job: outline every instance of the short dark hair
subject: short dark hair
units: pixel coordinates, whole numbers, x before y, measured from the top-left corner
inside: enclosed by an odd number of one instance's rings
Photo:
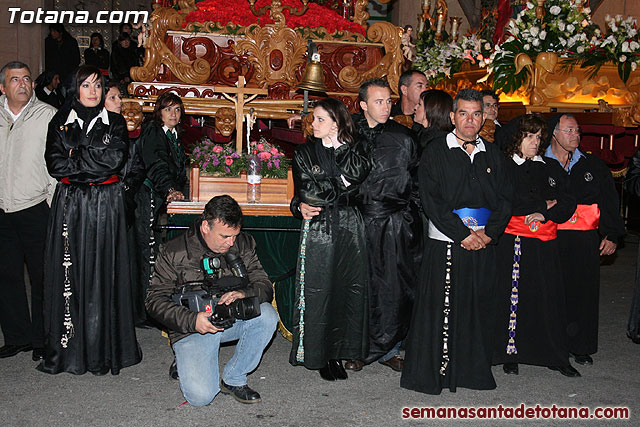
[[[179,105],[181,112],[181,119],[183,119],[185,114],[183,102],[179,96],[172,92],[165,92],[159,96],[156,101],[153,113],[153,119],[162,125],[163,124],[161,110],[169,106],[174,105]]]
[[[340,100],[333,98],[323,98],[315,104],[315,107],[320,107],[324,109],[332,120],[335,121],[338,129],[338,141],[352,145],[354,142],[355,128],[350,114],[345,105]]]
[[[434,129],[449,132],[453,130],[453,125],[451,122],[450,114],[453,110],[453,98],[445,91],[435,89],[431,89],[421,93],[421,98],[423,102],[425,112],[425,116],[428,121],[429,129]]]
[[[213,221],[217,220],[230,227],[235,228],[241,227],[243,223],[243,216],[242,211],[237,201],[228,195],[222,195],[211,198],[205,206],[202,216],[202,221],[206,221],[211,228]]]
[[[75,90],[75,99],[79,100],[79,90],[82,83],[88,78],[95,75],[100,82],[101,82],[102,90],[101,100],[99,106],[103,106],[106,94],[105,87],[105,81],[104,77],[102,73],[98,67],[94,65],[83,65],[77,69],[76,73],[75,73],[72,86]]]
[[[0,71],[0,81],[2,84],[6,84],[5,80],[6,76],[6,70],[13,69],[27,69],[27,70],[31,76],[31,72],[30,69],[25,63],[18,61],[12,61],[4,65]]]
[[[379,87],[386,88],[390,89],[389,83],[385,80],[380,78],[372,78],[362,83],[359,89],[358,97],[359,95],[359,101],[363,101],[366,102],[368,98],[368,89],[371,87]]]
[[[513,139],[505,148],[505,152],[508,157],[512,157],[514,153],[522,157],[522,153],[520,149],[522,142],[528,133],[536,133],[541,130],[541,142],[538,149],[537,155],[543,155],[546,149],[546,142],[548,139],[548,128],[547,123],[543,116],[534,112],[533,114],[526,114],[521,116],[518,122],[518,126]]]
[[[133,29],[133,27],[131,23],[127,22],[121,22],[119,26],[119,33],[123,33],[123,30],[124,26],[128,26],[132,31]],[[129,34],[128,32],[127,34]]]
[[[408,86],[410,85],[414,75],[419,74],[425,77],[426,78],[425,74],[422,72],[418,70],[410,69],[411,70],[404,71],[401,75],[398,82],[398,94],[400,98],[401,101],[402,99],[402,94],[401,87],[404,86]]]
[[[483,95],[479,91],[472,89],[461,89],[457,94],[453,102],[453,113],[457,112],[458,106],[458,101],[460,100],[476,102],[479,102],[481,107],[481,112],[484,112]]]
[[[103,36],[99,33],[97,32],[95,32],[91,34],[90,39],[89,48],[93,47],[93,43],[92,42],[93,38],[96,37],[99,39],[100,43],[100,48],[104,48],[104,40]]]
[[[131,42],[132,40],[130,36],[130,34],[125,32],[126,33],[122,33],[118,36],[117,41],[119,43],[123,41],[129,41]]]
[[[499,102],[499,98],[497,94],[492,90],[488,89],[486,89],[479,92],[481,93],[483,98],[486,96],[490,96],[497,102]]]
[[[49,26],[49,30],[51,31],[52,29],[59,33],[63,35],[67,32],[63,24],[61,23],[51,23]]]

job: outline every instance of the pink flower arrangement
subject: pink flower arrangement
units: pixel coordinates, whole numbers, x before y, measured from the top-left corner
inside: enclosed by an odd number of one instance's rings
[[[278,147],[270,143],[264,138],[264,137],[257,141],[253,141],[250,143],[252,151],[256,152],[262,163],[262,176],[268,178],[287,178],[287,172],[289,165],[289,160],[286,158],[284,153],[278,149]]]
[[[233,144],[220,145],[213,142],[207,137],[203,137],[196,145],[193,150],[190,157],[193,165],[199,167],[203,173],[213,175],[236,176],[240,176],[240,171],[244,169],[244,162],[242,157],[234,151]]]

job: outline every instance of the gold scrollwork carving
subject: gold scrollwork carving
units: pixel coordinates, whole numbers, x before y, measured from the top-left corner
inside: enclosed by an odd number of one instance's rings
[[[368,0],[356,0],[355,5],[353,18],[353,22],[361,25],[366,28],[367,24],[367,20],[369,19],[370,15],[366,10],[369,2]]]
[[[259,87],[267,87],[279,82],[283,82],[293,87],[296,82],[296,69],[305,61],[306,41],[295,31],[287,27],[278,28],[273,26],[262,27],[254,24],[247,28],[245,39],[237,41],[234,48],[238,56],[248,52],[249,58],[255,65],[255,78],[258,83]]]
[[[209,63],[205,59],[199,58],[194,60],[192,64],[187,64],[179,60],[164,42],[167,30],[182,30],[182,24],[184,20],[184,15],[171,8],[158,8],[151,14],[151,30],[148,45],[145,51],[144,65],[140,67],[133,67],[130,72],[133,81],[151,82],[157,75],[162,64],[166,65],[180,81],[189,84],[202,84],[208,80],[211,70]]]
[[[177,0],[177,2],[181,11],[182,12],[186,14],[192,11],[198,10],[197,9],[195,5],[195,0]]]
[[[354,66],[348,66],[342,69],[338,75],[338,80],[341,86],[350,91],[356,92],[363,81],[376,77],[386,77],[393,93],[397,94],[397,87],[402,68],[404,58],[402,54],[399,28],[390,23],[381,21],[373,24],[367,31],[368,39],[373,42],[382,42],[385,50],[385,55],[376,66],[363,73],[358,71]]]

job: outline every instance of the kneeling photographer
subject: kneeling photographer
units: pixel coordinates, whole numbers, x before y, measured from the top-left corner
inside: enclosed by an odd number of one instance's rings
[[[160,251],[155,264],[155,271],[147,292],[146,309],[151,316],[169,329],[169,338],[175,354],[181,390],[186,400],[193,406],[208,405],[220,391],[243,403],[257,403],[261,396],[247,385],[247,374],[256,368],[275,330],[278,316],[271,304],[272,286],[255,252],[255,240],[249,235],[241,232],[242,212],[237,202],[228,195],[213,197],[207,204],[202,215],[186,233],[166,243]],[[238,340],[234,355],[225,366],[220,381],[219,376],[218,358],[220,343]]]

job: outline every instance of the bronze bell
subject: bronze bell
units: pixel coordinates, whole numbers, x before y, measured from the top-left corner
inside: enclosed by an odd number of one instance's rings
[[[323,67],[315,57],[317,54],[313,56],[311,62],[306,65],[305,71],[302,80],[297,84],[297,89],[306,90],[316,92],[327,92],[324,82]]]

